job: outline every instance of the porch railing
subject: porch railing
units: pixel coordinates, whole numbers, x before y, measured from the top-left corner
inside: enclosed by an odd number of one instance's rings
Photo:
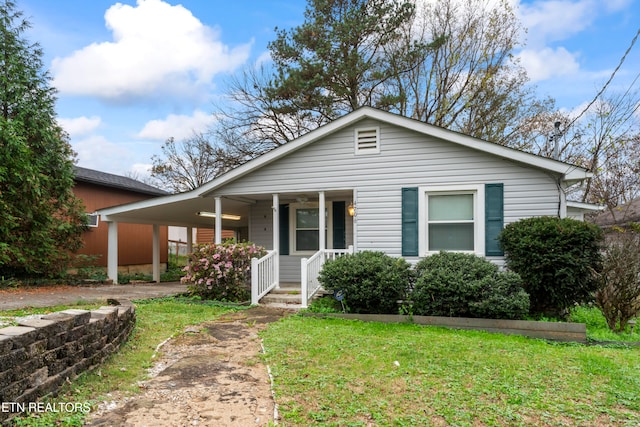
[[[277,251],[273,250],[268,252],[265,256],[259,259],[255,258],[252,258],[251,263],[251,304],[258,304],[259,300],[278,285],[277,256]]]
[[[334,260],[338,257],[353,253],[353,245],[346,249],[327,249],[319,251],[309,258],[301,258],[301,304],[302,308],[307,308],[309,302],[321,288],[318,276],[325,262],[329,260]]]

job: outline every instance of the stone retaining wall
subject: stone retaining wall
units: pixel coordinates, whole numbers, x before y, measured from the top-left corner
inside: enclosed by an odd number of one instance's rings
[[[128,303],[120,306],[106,306],[92,311],[72,309],[32,318],[16,319],[18,326],[11,326],[0,329],[0,402],[15,404],[28,404],[47,394],[55,393],[64,382],[101,363],[108,355],[112,353],[127,339],[135,324],[135,307]],[[14,415],[3,409],[0,413],[0,423]]]

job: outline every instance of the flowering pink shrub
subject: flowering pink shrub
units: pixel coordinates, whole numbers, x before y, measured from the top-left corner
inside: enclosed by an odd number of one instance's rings
[[[262,258],[267,252],[263,247],[257,246],[252,243],[223,243],[221,244],[209,244],[199,245],[189,257],[188,265],[183,269],[186,274],[181,279],[181,283],[187,283],[190,294],[199,296],[203,299],[225,301],[244,301],[250,298],[251,258]]]

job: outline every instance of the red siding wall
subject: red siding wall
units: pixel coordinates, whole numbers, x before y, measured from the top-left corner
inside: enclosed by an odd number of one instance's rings
[[[212,229],[197,228],[196,235],[196,243],[199,244],[210,243],[214,242],[215,238],[215,231]],[[232,230],[222,230],[222,239],[230,239],[235,238],[235,232]]]
[[[118,223],[118,264],[122,266],[148,264],[152,264],[152,225],[134,224],[128,224]],[[77,181],[74,188],[74,193],[83,200],[87,213],[91,213],[99,209],[151,198],[143,194],[97,185]],[[108,224],[100,222],[98,227],[89,229],[84,235],[84,246],[78,253],[98,257],[94,265],[107,267]],[[166,263],[168,259],[168,230],[167,226],[160,226],[160,263]]]

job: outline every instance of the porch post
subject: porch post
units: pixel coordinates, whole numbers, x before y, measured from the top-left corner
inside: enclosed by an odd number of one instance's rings
[[[114,284],[118,283],[118,222],[108,222],[108,237],[107,266],[107,270],[108,278],[112,280]]]
[[[323,190],[319,194],[319,250],[322,251],[326,249],[326,217],[325,198],[325,194]]]
[[[187,249],[186,248],[187,255],[191,254],[193,250],[193,228],[191,227],[187,227],[187,235],[186,239]]]
[[[273,216],[272,220],[273,238],[273,249],[276,253],[274,260],[274,275],[276,282],[276,288],[279,289],[279,256],[280,238],[279,207],[279,194],[272,194],[272,206]]]
[[[157,224],[153,224],[152,239],[152,263],[153,281],[159,284],[160,280],[160,226]]]
[[[220,197],[215,197],[215,210],[214,208],[215,215],[215,219],[214,221],[215,225],[215,229],[214,244],[222,244],[222,205]]]
[[[353,245],[352,243],[354,253],[357,252],[358,248],[358,239],[357,216],[357,209],[358,205],[357,196],[357,189],[353,189],[353,203],[356,208],[356,210],[355,214],[352,218],[352,223],[353,229],[352,233],[353,239]]]

